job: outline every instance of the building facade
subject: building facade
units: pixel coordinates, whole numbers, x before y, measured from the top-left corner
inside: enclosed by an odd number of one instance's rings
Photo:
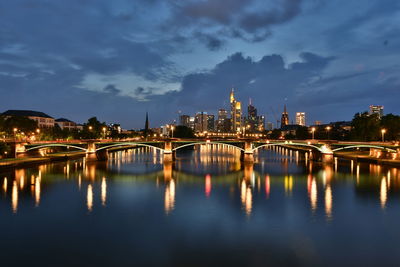
[[[296,125],[305,126],[306,126],[306,117],[305,112],[297,112],[296,115]]]
[[[231,115],[231,131],[235,133],[240,131],[242,126],[242,113],[241,102],[237,101],[235,98],[234,93],[234,89],[232,89],[230,95]]]
[[[286,105],[284,105],[284,112],[282,113],[281,120],[281,128],[284,128],[284,126],[289,125],[289,117],[286,107]]]
[[[60,119],[56,119],[55,122],[60,128],[64,130],[64,129],[71,130],[80,130],[84,127],[80,125],[79,125],[74,122],[64,118],[58,118]]]
[[[37,122],[39,128],[50,128],[54,127],[55,123],[55,119],[52,117],[42,112],[35,111],[29,110],[7,110],[6,112],[2,113],[2,115],[8,117],[13,116],[17,116],[26,117]]]
[[[384,114],[384,106],[380,105],[370,105],[369,108],[369,112],[370,116],[372,114],[378,114],[379,118],[381,118]]]
[[[195,115],[194,128],[195,132],[202,133],[208,130],[208,116],[207,112],[199,112]]]

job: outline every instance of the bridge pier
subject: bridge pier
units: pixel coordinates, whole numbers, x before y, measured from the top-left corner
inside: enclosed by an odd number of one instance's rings
[[[245,139],[244,146],[244,151],[241,151],[241,161],[246,162],[254,162],[253,144],[252,141],[246,140]]]

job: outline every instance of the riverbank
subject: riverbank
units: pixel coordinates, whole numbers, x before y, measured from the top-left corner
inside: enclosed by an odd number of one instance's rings
[[[0,169],[12,168],[19,167],[27,167],[54,162],[58,162],[63,161],[85,157],[86,153],[84,152],[69,152],[67,153],[56,153],[41,157],[20,158],[16,158],[4,159],[0,160]]]

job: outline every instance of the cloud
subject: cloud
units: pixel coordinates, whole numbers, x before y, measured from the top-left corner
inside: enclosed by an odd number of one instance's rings
[[[301,0],[288,0],[272,1],[250,0],[208,0],[204,1],[175,1],[171,8],[172,12],[171,23],[162,29],[168,30],[169,26],[174,32],[178,29],[184,29],[188,31],[200,31],[205,35],[209,36],[221,36],[240,39],[249,42],[260,42],[271,36],[270,26],[284,23],[289,21],[298,15],[301,11]],[[215,45],[210,45],[206,41],[206,45],[210,50],[214,50]],[[215,38],[212,40],[220,40],[220,38]],[[219,48],[221,43],[217,43]]]

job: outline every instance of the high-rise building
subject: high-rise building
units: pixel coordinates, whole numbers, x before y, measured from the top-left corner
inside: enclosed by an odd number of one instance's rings
[[[248,107],[248,115],[246,121],[246,131],[254,133],[255,132],[260,132],[264,131],[265,127],[265,117],[263,116],[259,116],[257,112],[257,108],[254,108],[256,107],[252,105],[251,99],[250,99]]]
[[[225,129],[224,124],[225,126],[225,120],[229,119],[228,118],[228,112],[224,109],[219,109],[218,114],[218,116],[216,126],[218,132],[226,132]],[[230,127],[229,129],[226,131],[230,131]]]
[[[179,120],[179,125],[186,126],[186,127],[190,127],[190,116],[188,115],[180,115]]]
[[[195,132],[204,132],[208,130],[208,116],[207,112],[199,112],[195,115],[194,128]]]
[[[289,124],[289,116],[286,109],[286,105],[284,105],[284,112],[282,113],[281,120],[281,128],[283,128],[285,126]]]
[[[233,87],[230,94],[231,114],[231,128],[232,132],[236,132],[240,131],[242,124],[242,115],[241,102],[237,101],[236,100],[234,96],[234,91]]]
[[[370,105],[369,108],[369,112],[370,116],[372,114],[378,114],[379,118],[380,118],[384,115],[383,111],[384,113],[384,106],[380,105]]]
[[[207,115],[207,131],[209,132],[213,132],[215,129],[215,116],[210,114],[211,115]]]
[[[296,115],[296,124],[299,125],[304,126],[306,125],[306,121],[305,112],[297,112]]]

